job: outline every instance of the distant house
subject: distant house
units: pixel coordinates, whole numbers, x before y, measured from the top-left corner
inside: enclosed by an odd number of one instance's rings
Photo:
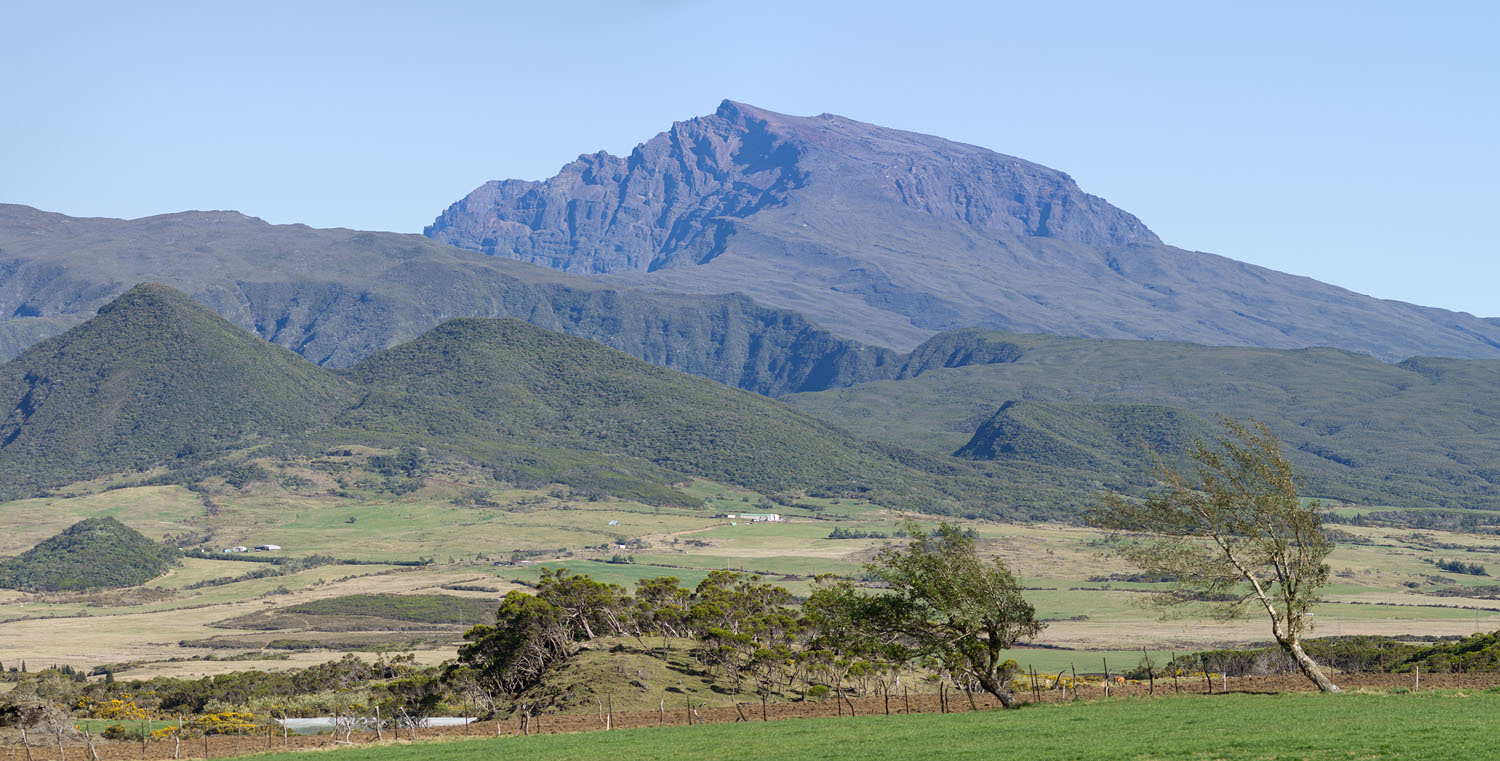
[[[264,545],[259,545],[254,548],[256,552],[267,551],[271,551],[282,550],[281,546],[273,544],[262,544]]]
[[[242,546],[234,546],[223,550],[224,553],[240,553],[249,551],[248,547]]]
[[[750,523],[771,522],[782,522],[784,517],[780,514],[721,514],[715,517],[742,520]]]
[[[617,526],[619,525],[619,521],[617,520],[610,520],[607,525],[612,526]]]

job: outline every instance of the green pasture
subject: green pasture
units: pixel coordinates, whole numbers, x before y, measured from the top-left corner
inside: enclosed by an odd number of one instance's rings
[[[565,568],[572,573],[585,574],[598,581],[616,584],[633,589],[638,580],[670,576],[676,576],[684,586],[694,586],[709,574],[708,570],[692,568],[677,568],[646,564],[621,564],[597,562],[579,559],[566,561],[550,561],[529,566],[502,569],[502,577],[512,580],[528,582],[535,581],[540,575],[540,568],[544,567],[554,570]]]
[[[1007,652],[1006,657],[1013,659],[1024,669],[1034,669],[1039,674],[1052,674],[1076,672],[1080,674],[1103,674],[1107,665],[1110,673],[1116,675],[1134,668],[1143,662],[1145,656],[1141,650],[1082,650],[1016,647]],[[1147,651],[1153,664],[1158,666],[1168,663],[1174,655],[1183,655],[1189,651],[1152,650]]]
[[[93,517],[112,517],[134,528],[149,538],[159,541],[165,533],[181,531],[190,519],[203,514],[204,508],[195,494],[179,486],[160,486],[104,491],[76,497],[51,497],[21,500],[0,504],[0,523],[6,530],[0,534],[0,556],[19,554],[41,541],[60,532],[76,522]]]
[[[1319,761],[1384,758],[1412,761],[1463,760],[1493,757],[1494,717],[1500,709],[1500,693],[1450,692],[1411,694],[1297,694],[1170,697],[1037,706],[1016,711],[794,720],[470,740],[337,750],[342,761],[466,761],[501,757],[513,761],[594,761],[605,758],[638,761],[886,761],[994,759],[1129,761],[1177,759],[1236,761]],[[293,760],[306,754],[273,754],[256,758]]]

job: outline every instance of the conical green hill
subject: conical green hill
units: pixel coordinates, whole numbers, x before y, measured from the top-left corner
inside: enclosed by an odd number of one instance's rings
[[[65,333],[38,344],[0,368],[0,498],[10,498],[105,473],[146,466],[175,457],[284,437],[323,423],[355,396],[346,381],[225,321],[184,294],[159,284],[137,285],[100,310],[97,316]]]
[[[68,591],[135,586],[159,576],[176,563],[176,551],[153,542],[116,519],[107,516],[87,519],[42,542],[16,557],[0,562],[0,586],[31,591]]]

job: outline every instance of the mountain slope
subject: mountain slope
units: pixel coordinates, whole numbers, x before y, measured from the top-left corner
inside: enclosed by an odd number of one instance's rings
[[[846,385],[848,375],[891,362],[895,354],[837,338],[794,313],[766,308],[742,296],[689,296],[643,293],[504,259],[480,256],[417,236],[271,224],[232,212],[187,212],[133,220],[75,218],[0,203],[0,362],[82,321],[135,282],[158,281],[183,291],[235,324],[324,366],[346,367],[373,352],[409,340],[450,316],[517,317],[546,328],[597,340],[654,363],[768,394]]]
[[[0,368],[0,487],[0,499],[106,473],[142,467],[178,456],[265,441],[303,432],[328,419],[352,399],[352,387],[337,376],[231,325],[178,292],[157,284],[137,286],[100,310],[98,316],[61,335],[41,342]]]
[[[977,358],[1004,356],[1004,361],[929,369],[905,380],[868,382],[844,389],[783,397],[788,404],[839,425],[858,426],[863,434],[915,447],[1012,464],[1037,463],[1102,470],[1143,467],[1131,424],[1108,424],[1124,406],[1147,405],[1180,418],[1176,441],[1197,430],[1216,413],[1263,419],[1284,442],[1294,463],[1315,494],[1360,502],[1500,508],[1500,365],[1500,361],[1417,358],[1393,366],[1365,355],[1332,349],[1283,350],[1027,335],[969,330],[934,338],[934,345],[960,346]],[[1112,430],[1131,432],[1123,438],[1105,434]]]
[[[612,281],[680,292],[713,293],[740,291],[769,306],[799,311],[844,338],[905,350],[940,331],[972,326],[1054,334],[1290,348],[1329,344],[1395,361],[1419,354],[1461,357],[1500,357],[1500,325],[1465,314],[1370,298],[1329,285],[1215,256],[1167,247],[1136,218],[1083,191],[1066,174],[985,149],[832,116],[792,117],[725,100],[716,113],[678,123],[621,159],[602,152],[580,157],[546,182],[488,182],[446,210],[425,234],[457,246],[573,272],[608,273]]]
[[[1152,452],[1175,466],[1184,462],[1194,440],[1211,440],[1219,433],[1212,422],[1197,414],[1174,407],[1138,404],[1092,404],[1022,401],[1007,401],[955,454],[970,459],[1027,462],[1086,471],[1136,473],[1148,479],[1153,467]]]
[[[926,472],[894,461],[887,451],[769,399],[647,363],[594,342],[545,331],[518,320],[457,319],[446,322],[412,342],[365,359],[349,371],[349,377],[367,391],[362,401],[335,420],[335,436],[367,438],[369,433],[455,450],[477,459],[493,457],[506,464],[518,449],[526,456],[548,456],[562,451],[637,458],[674,472],[701,476],[771,492],[811,488],[835,494],[876,494],[902,504],[917,496],[930,501],[959,496],[958,484],[934,484]],[[932,459],[911,454],[914,462]]]

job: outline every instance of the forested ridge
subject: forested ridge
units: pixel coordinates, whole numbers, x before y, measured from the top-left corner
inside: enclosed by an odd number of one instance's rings
[[[1005,503],[1002,482],[974,464],[870,442],[767,398],[656,366],[591,341],[555,334],[517,320],[453,319],[408,344],[373,355],[346,372],[324,369],[247,334],[170,288],[144,284],[104,308],[98,317],[32,349],[0,368],[0,407],[13,410],[0,425],[0,465],[10,476],[0,487],[0,498],[17,498],[104,474],[158,467],[187,472],[241,448],[271,445],[286,451],[314,452],[356,444],[424,452],[423,457],[457,459],[488,469],[498,481],[529,484],[564,483],[589,491],[662,504],[687,504],[671,485],[697,475],[762,491],[860,496],[888,504],[938,512],[999,511]],[[392,477],[419,484],[420,458],[390,463]]]

